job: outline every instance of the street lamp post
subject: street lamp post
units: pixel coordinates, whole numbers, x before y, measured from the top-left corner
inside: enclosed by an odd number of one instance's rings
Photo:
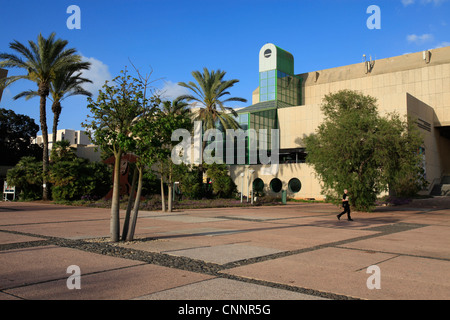
[[[248,191],[250,188],[250,182],[251,184],[251,193],[249,190],[250,195],[249,196],[251,196],[251,204],[253,204],[253,185],[252,181],[253,173],[256,171],[252,169],[251,169],[247,171],[249,172],[249,176],[248,178],[249,180]],[[247,203],[248,201],[248,197],[247,198]]]
[[[241,204],[243,201],[243,194],[244,190],[243,188],[244,176],[244,172],[243,172],[240,174],[241,178]]]

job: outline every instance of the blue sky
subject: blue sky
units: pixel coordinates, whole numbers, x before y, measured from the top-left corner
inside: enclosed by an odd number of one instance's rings
[[[130,60],[144,74],[153,69],[152,78],[156,80],[155,85],[166,92],[168,97],[174,97],[183,92],[175,84],[180,81],[192,81],[191,71],[204,68],[226,70],[226,79],[237,79],[241,80],[231,89],[231,95],[248,99],[248,104],[237,103],[231,107],[242,107],[251,104],[251,93],[258,85],[258,56],[260,48],[266,43],[273,43],[294,55],[296,74],[362,62],[363,54],[379,59],[450,45],[450,0],[233,0],[229,1],[205,0],[178,1],[172,0],[157,1],[153,0],[58,0],[22,1],[2,0],[0,26],[0,52],[12,53],[8,44],[15,39],[25,44],[29,40],[36,41],[39,32],[46,37],[52,32],[56,32],[56,36],[69,41],[68,47],[76,48],[80,54],[92,63],[92,69],[85,75],[95,81],[89,89],[96,93],[106,79],[111,79],[127,66],[131,70]],[[24,80],[15,83],[4,91],[0,107],[31,116],[39,124],[39,98],[13,100],[12,97],[22,91],[35,88],[34,84]],[[70,97],[62,102],[63,107],[59,128],[79,130],[88,113],[86,97]],[[68,29],[66,21],[72,14],[66,12],[69,5],[78,5],[81,11],[81,29]],[[377,5],[381,11],[381,29],[368,29],[366,22],[372,14],[366,12],[369,5]],[[49,100],[47,106],[47,123],[51,129],[52,118]],[[19,74],[22,70],[9,69],[9,75]]]

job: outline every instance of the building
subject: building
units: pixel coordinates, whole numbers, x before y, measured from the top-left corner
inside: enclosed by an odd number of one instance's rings
[[[321,187],[312,167],[305,163],[305,150],[301,138],[314,132],[323,119],[320,108],[323,99],[325,95],[345,89],[355,90],[377,98],[380,115],[395,111],[402,115],[407,115],[417,118],[417,123],[424,136],[424,164],[429,188],[423,192],[428,194],[450,176],[450,47],[441,48],[373,61],[364,59],[362,63],[294,75],[294,59],[292,54],[269,43],[261,48],[259,55],[259,86],[252,94],[252,105],[238,110],[238,119],[243,129],[279,129],[279,153],[280,164],[277,173],[269,172],[264,165],[249,165],[249,147],[245,154],[246,165],[230,165],[230,172],[239,190],[247,194],[252,186],[266,194],[279,194],[281,190],[286,190],[289,197],[322,199]]]
[[[85,131],[79,130],[61,129],[57,130],[56,141],[69,140],[70,146],[76,149],[76,155],[79,157],[88,159],[91,161],[100,161],[100,151],[95,151],[96,147],[91,141]],[[53,144],[53,135],[48,133],[49,146],[48,144],[49,151],[51,151]],[[41,134],[34,139],[33,143],[42,144],[43,142],[43,138]]]

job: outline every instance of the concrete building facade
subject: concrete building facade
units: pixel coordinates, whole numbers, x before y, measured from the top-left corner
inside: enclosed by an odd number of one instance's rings
[[[79,157],[88,159],[91,161],[101,161],[100,151],[96,151],[96,146],[92,144],[92,143],[85,131],[80,130],[62,129],[57,130],[56,141],[60,141],[65,140],[69,141],[71,147],[76,148],[76,155]],[[34,139],[33,143],[39,144],[43,143],[43,138],[41,134]],[[53,136],[51,133],[48,135],[49,143],[49,151],[53,148]]]
[[[248,120],[248,128],[257,128],[249,119],[254,118],[262,118],[266,128],[279,128],[280,163],[278,173],[264,176],[263,165],[231,166],[230,172],[239,190],[247,194],[255,184],[267,194],[276,194],[286,189],[289,197],[322,199],[320,183],[311,167],[304,162],[306,151],[302,142],[302,137],[314,133],[319,124],[324,120],[320,107],[324,96],[345,89],[354,90],[376,98],[380,115],[396,111],[399,115],[409,115],[416,119],[424,138],[424,164],[429,188],[423,193],[430,193],[445,177],[450,175],[450,47],[446,47],[389,58],[363,62],[351,65],[294,75],[292,54],[284,54],[283,50],[271,44],[266,44],[260,50],[260,85],[253,93],[251,106],[238,110],[239,119]],[[261,81],[262,73],[270,69],[273,79],[269,85]],[[295,92],[286,96],[279,88],[289,86]],[[293,66],[286,67],[286,61],[279,63],[280,51]],[[283,83],[283,77],[287,78],[288,82]],[[277,51],[277,57],[273,56],[273,51]],[[267,90],[273,94],[268,97]],[[248,170],[255,170],[251,175]]]

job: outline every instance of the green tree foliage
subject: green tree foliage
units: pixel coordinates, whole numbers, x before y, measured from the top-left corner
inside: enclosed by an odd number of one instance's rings
[[[198,179],[198,175],[197,171],[194,171],[190,170],[186,172],[180,177],[180,188],[184,198],[185,197],[186,197],[190,199],[200,199],[202,198],[204,193],[203,189],[202,184]]]
[[[106,195],[111,186],[111,171],[108,166],[100,162],[90,162],[86,159],[76,158],[71,160],[63,159],[52,164],[49,173],[49,181],[53,184],[52,195],[54,200],[78,200],[84,197],[90,199],[100,198]]]
[[[172,133],[177,129],[184,129],[191,130],[192,124],[185,103],[178,100],[172,101],[163,101],[159,104],[160,101],[154,101],[160,105],[139,119],[139,120],[133,128],[133,136],[137,137],[134,141],[136,145],[136,152],[147,167],[151,167],[155,164],[154,168],[158,168],[157,170],[161,180],[162,211],[166,211],[164,191],[164,182],[167,182],[168,190],[168,211],[172,211],[172,195],[174,171],[173,164],[171,158],[172,149],[176,143],[171,141]]]
[[[42,159],[42,149],[39,145],[31,143],[33,138],[35,138],[40,127],[31,118],[25,115],[17,114],[14,111],[0,108],[0,152],[1,156],[0,160],[0,164],[5,165],[16,165],[21,158],[25,156],[30,156],[38,159]]]
[[[312,165],[321,181],[323,192],[329,199],[334,199],[338,201],[344,189],[348,189],[351,203],[356,209],[366,211],[371,210],[380,192],[400,187],[406,177],[412,179],[416,188],[422,188],[420,157],[418,151],[423,141],[417,129],[410,120],[402,121],[399,116],[394,114],[383,117],[379,116],[375,98],[348,90],[343,90],[336,93],[325,96],[321,109],[325,118],[314,134],[307,136],[304,140],[308,154],[306,162]]]
[[[120,183],[119,179],[120,173],[120,161],[122,156],[125,152],[134,151],[135,143],[132,132],[132,128],[137,124],[141,116],[145,113],[147,101],[143,85],[139,79],[133,78],[125,71],[121,71],[121,75],[114,79],[112,85],[105,84],[102,90],[100,90],[96,101],[89,97],[89,101],[88,108],[91,113],[86,121],[82,125],[87,131],[92,141],[102,149],[113,154],[115,159],[114,171],[113,193],[111,209],[111,221],[110,225],[111,241],[118,242],[120,237],[119,193]]]
[[[51,162],[70,161],[71,161],[77,158],[74,148],[70,147],[70,142],[67,140],[61,140],[63,141],[58,141],[54,143],[51,151],[50,158]]]
[[[229,175],[228,167],[224,164],[218,164],[214,163],[207,166],[207,176],[211,179],[212,183],[212,187],[214,196],[221,198],[229,198],[233,196],[233,194],[237,192],[237,187],[232,179]]]
[[[40,122],[43,139],[43,160],[42,164],[43,168],[43,199],[47,200],[49,196],[49,191],[46,185],[47,172],[49,165],[48,142],[48,132],[46,116],[46,99],[50,92],[50,86],[56,75],[62,70],[82,70],[89,69],[90,63],[81,61],[81,56],[76,54],[76,49],[66,49],[68,41],[60,39],[55,39],[55,33],[53,33],[46,39],[40,33],[36,42],[29,41],[29,48],[16,40],[8,46],[18,54],[0,53],[0,67],[17,68],[24,70],[27,73],[20,75],[10,76],[2,80],[0,86],[4,87],[8,86],[16,81],[23,79],[33,81],[37,86],[37,93],[40,98]],[[15,99],[28,95],[21,93],[14,97]]]
[[[62,109],[61,101],[69,97],[77,95],[83,95],[91,97],[91,93],[82,88],[82,84],[88,83],[92,83],[92,81],[86,78],[81,77],[81,73],[79,68],[83,69],[84,67],[77,64],[73,64],[65,68],[58,69],[52,80],[50,87],[50,95],[52,100],[52,104],[51,108],[53,113],[52,140],[53,142],[57,141],[57,129]],[[38,92],[33,90],[29,90],[18,94],[15,98],[25,97],[27,100],[33,97],[39,96]]]
[[[42,161],[36,161],[35,157],[26,156],[21,159],[16,165],[15,167],[7,171],[7,181],[8,185],[15,186],[20,199],[23,200],[35,200],[41,198],[42,176]]]
[[[228,97],[230,94],[229,90],[240,81],[236,79],[224,80],[226,72],[220,70],[214,71],[210,71],[205,67],[202,74],[200,71],[193,71],[192,74],[196,82],[190,81],[188,83],[180,82],[177,84],[190,90],[192,94],[183,95],[177,98],[177,99],[198,104],[200,108],[193,114],[193,121],[202,121],[202,128],[204,133],[207,129],[221,128],[222,130],[231,129],[238,129],[240,126],[235,118],[238,115],[234,109],[225,105],[227,102],[247,102],[246,99],[238,97]],[[198,179],[203,182],[203,162],[198,167]],[[206,141],[202,141],[202,154],[206,147]]]
[[[230,93],[228,90],[235,84],[240,81],[236,79],[228,80],[223,80],[226,72],[220,70],[214,71],[210,71],[205,67],[202,74],[200,71],[193,71],[192,74],[197,83],[190,81],[188,83],[180,82],[178,84],[189,89],[193,93],[178,97],[179,100],[185,100],[188,102],[194,102],[199,104],[200,108],[193,120],[203,121],[203,130],[215,128],[218,122],[226,129],[237,129],[239,126],[234,117],[238,115],[233,108],[224,105],[228,102],[247,102],[245,98],[233,97],[226,98]]]

